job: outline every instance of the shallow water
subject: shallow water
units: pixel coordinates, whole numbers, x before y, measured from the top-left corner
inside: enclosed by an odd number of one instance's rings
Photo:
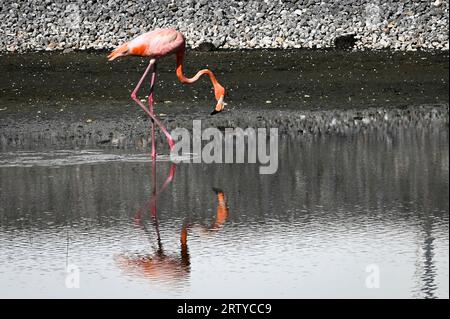
[[[259,164],[173,164],[163,160],[156,163],[154,170],[147,154],[100,150],[21,152],[0,153],[0,297],[126,297],[148,298],[227,297],[321,298],[372,297],[449,297],[449,183],[448,128],[443,130],[401,130],[396,135],[361,134],[345,138],[333,137],[307,140],[280,138],[279,167],[275,175],[259,175]],[[66,288],[67,266],[79,269],[79,288]],[[379,272],[379,288],[369,288],[371,281],[374,270]],[[159,193],[165,182],[166,187],[152,203],[154,175]],[[182,245],[183,229],[187,229],[187,245]],[[226,203],[213,190],[223,190]],[[156,211],[156,219],[152,218],[152,211]]]

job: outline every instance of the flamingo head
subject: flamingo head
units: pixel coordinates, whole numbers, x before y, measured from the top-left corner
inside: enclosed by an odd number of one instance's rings
[[[217,114],[223,110],[225,105],[224,98],[225,94],[225,90],[221,85],[217,83],[214,88],[215,90],[215,94],[217,101],[217,103],[214,109],[211,113],[211,115]]]
[[[111,61],[119,57],[129,55],[130,53],[130,51],[128,43],[125,43],[113,50],[108,56],[108,60]]]

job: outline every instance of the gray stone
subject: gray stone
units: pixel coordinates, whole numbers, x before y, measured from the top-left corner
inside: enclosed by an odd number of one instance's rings
[[[318,0],[285,0],[281,1],[241,0],[216,1],[198,0],[179,0],[137,1],[101,0],[19,1],[5,0],[0,3],[0,52],[10,51],[53,50],[72,48],[108,49],[141,33],[160,27],[176,27],[186,35],[188,46],[197,46],[205,42],[213,44],[217,48],[302,48],[333,48],[336,39],[346,34],[354,34],[355,43],[351,48],[360,50],[385,48],[395,50],[448,50],[449,44],[448,36],[449,4],[448,0],[412,1],[369,1],[333,0],[325,2]],[[60,43],[54,47],[49,43]]]

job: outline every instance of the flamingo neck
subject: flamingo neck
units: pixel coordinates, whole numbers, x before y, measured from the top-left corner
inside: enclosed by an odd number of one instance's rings
[[[225,92],[224,88],[220,85],[215,76],[209,69],[203,69],[199,71],[191,78],[187,78],[183,73],[184,51],[177,52],[177,64],[176,73],[178,78],[181,83],[186,84],[191,84],[196,82],[202,75],[207,74],[212,82],[214,88],[216,100],[218,100],[224,96]]]

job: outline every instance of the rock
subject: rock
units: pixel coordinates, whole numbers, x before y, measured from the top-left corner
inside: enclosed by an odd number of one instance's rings
[[[276,37],[275,40],[278,44],[282,44],[284,41],[284,39],[280,37]]]
[[[435,1],[431,4],[435,7],[440,7],[442,4],[442,0],[437,0]]]
[[[222,38],[215,38],[212,43],[212,44],[214,47],[214,49],[222,47],[225,42],[225,37],[220,37]]]
[[[195,50],[203,52],[214,51],[216,50],[216,48],[214,44],[209,42],[203,42],[195,48],[197,49]]]
[[[352,50],[355,45],[356,41],[355,34],[349,34],[345,35],[339,36],[334,39],[334,45],[336,49],[347,50]]]
[[[47,46],[46,50],[52,50],[56,48],[57,46],[57,44],[53,42],[52,42]]]
[[[389,41],[388,43],[385,39],[381,39],[379,43],[380,43],[380,44],[383,48],[388,46],[389,45]]]

